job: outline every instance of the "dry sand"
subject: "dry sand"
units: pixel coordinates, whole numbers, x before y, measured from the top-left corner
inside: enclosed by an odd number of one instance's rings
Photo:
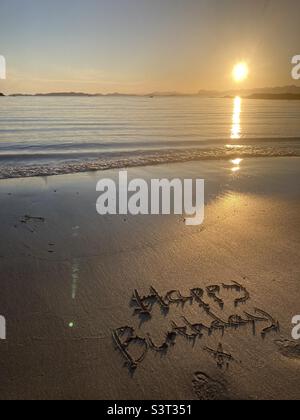
[[[292,317],[300,312],[299,294],[300,218],[299,158],[245,160],[237,173],[229,162],[194,163],[133,169],[129,171],[131,177],[197,177],[206,179],[206,220],[202,227],[186,227],[181,216],[101,217],[96,213],[96,182],[101,177],[117,177],[117,171],[41,178],[0,181],[0,263],[1,269],[0,312],[7,320],[7,340],[0,342],[0,399],[300,399],[300,344],[291,339]],[[124,326],[132,327],[141,340],[131,340],[128,351],[133,360],[143,355],[144,339],[149,334],[154,345],[160,346],[165,340],[165,335],[176,324],[179,328],[185,325],[183,317],[192,324],[215,325],[210,334],[204,329],[202,338],[193,339],[193,329],[175,329],[174,343],[165,351],[154,350],[148,342],[145,358],[134,371],[125,365],[126,360],[113,341],[112,332]],[[151,285],[163,296],[174,289],[189,297],[192,288],[204,288],[203,301],[211,306],[208,312],[195,298],[184,305],[169,304],[169,310],[163,310],[155,299],[148,318],[135,313],[135,304],[131,299],[135,289],[144,297],[149,294]],[[227,323],[230,316],[237,315],[247,320],[246,312],[262,319],[256,322],[255,332],[251,323],[233,327],[233,319],[222,335],[211,314]],[[205,288],[213,285],[221,287],[209,289]]]

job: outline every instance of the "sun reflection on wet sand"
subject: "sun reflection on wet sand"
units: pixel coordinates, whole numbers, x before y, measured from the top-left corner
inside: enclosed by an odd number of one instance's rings
[[[239,171],[240,171],[240,164],[242,163],[243,159],[237,158],[232,160],[231,159],[231,163],[234,165],[231,169],[232,172],[235,173]]]
[[[234,159],[230,162],[233,164],[239,166],[243,160],[244,159],[236,158],[238,159]]]
[[[234,102],[234,106],[232,122],[231,137],[232,140],[237,140],[241,138],[241,120],[240,116],[241,116],[242,105],[242,101],[241,97],[235,97]]]
[[[72,265],[72,299],[75,300],[76,298],[78,284],[79,280],[80,272],[80,262],[76,259],[74,259]]]

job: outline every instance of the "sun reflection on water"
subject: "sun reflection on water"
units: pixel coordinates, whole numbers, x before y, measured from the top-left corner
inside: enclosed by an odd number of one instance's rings
[[[241,115],[242,105],[242,101],[241,97],[235,97],[234,102],[234,106],[232,122],[231,137],[232,140],[237,140],[241,138],[241,131],[242,133],[241,126]]]

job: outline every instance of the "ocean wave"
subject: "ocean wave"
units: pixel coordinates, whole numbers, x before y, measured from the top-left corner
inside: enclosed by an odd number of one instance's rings
[[[98,142],[84,141],[63,141],[48,143],[40,143],[38,140],[36,145],[32,140],[30,144],[22,142],[5,142],[1,141],[0,146],[0,159],[3,158],[23,155],[43,155],[51,153],[57,155],[61,153],[75,153],[82,152],[98,153],[102,151],[112,150],[116,151],[120,150],[124,151],[145,150],[178,149],[194,149],[225,146],[228,142],[228,138],[224,139],[220,138],[214,138],[204,139],[200,138],[189,140],[186,139],[182,140],[177,138],[173,139],[164,140],[160,139],[158,140],[152,139],[148,144],[145,140],[121,141]],[[240,146],[254,145],[267,145],[271,143],[278,144],[300,145],[300,137],[244,137],[239,140]]]
[[[287,146],[275,147],[244,146],[236,145],[228,145],[222,148],[206,149],[171,150],[143,151],[102,154],[98,156],[85,156],[81,154],[74,155],[61,154],[59,160],[57,154],[46,154],[44,157],[46,161],[43,161],[40,154],[36,155],[25,155],[15,154],[14,158],[10,155],[0,156],[1,165],[0,170],[0,179],[48,176],[114,169],[148,166],[163,164],[180,163],[192,161],[222,160],[242,158],[300,157],[300,148]]]

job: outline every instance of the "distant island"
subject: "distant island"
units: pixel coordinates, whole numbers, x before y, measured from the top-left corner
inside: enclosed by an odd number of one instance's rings
[[[212,91],[202,90],[198,92],[198,95],[205,97],[215,97],[232,98],[238,96],[245,98],[249,98],[254,96],[252,95],[266,95],[270,99],[272,95],[300,95],[300,86],[291,85],[289,86],[274,87],[264,88],[250,89],[230,90],[221,92],[219,91]],[[256,97],[252,99],[259,99],[259,97]],[[291,98],[296,99],[293,97],[289,97]],[[283,98],[278,97],[281,99]]]
[[[182,93],[174,91],[170,92],[154,92],[146,94],[114,93],[106,93],[108,94],[99,93],[91,94],[93,93],[75,92],[56,92],[29,94],[25,93],[18,93],[7,95],[0,93],[0,96],[19,97],[146,97],[150,98],[163,97],[192,97],[215,98],[233,98],[237,96],[240,96],[246,99],[285,100],[300,100],[300,86],[291,85],[290,86],[267,88],[236,90],[223,91],[205,90],[201,90],[196,93]]]
[[[106,93],[108,94],[99,93],[93,94],[89,93],[75,92],[52,92],[48,93],[43,93],[29,94],[19,93],[7,95],[7,96],[12,97],[160,97],[183,96],[197,96],[197,94],[184,94],[176,92],[158,92],[146,94],[129,94],[114,92],[116,93]]]
[[[266,100],[300,100],[300,94],[285,93],[281,94],[254,94],[250,96],[247,97],[247,99]]]

